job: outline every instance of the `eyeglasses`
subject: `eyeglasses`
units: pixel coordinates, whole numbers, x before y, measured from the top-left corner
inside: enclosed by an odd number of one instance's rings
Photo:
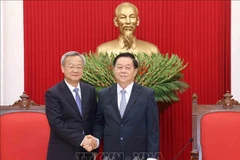
[[[78,70],[78,71],[83,69],[83,67],[81,66],[67,65],[69,66],[63,66],[66,68],[71,71],[75,70],[74,69]]]

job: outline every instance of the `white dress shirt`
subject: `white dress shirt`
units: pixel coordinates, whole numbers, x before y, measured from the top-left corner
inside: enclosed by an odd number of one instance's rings
[[[126,91],[125,95],[126,99],[126,105],[128,103],[132,90],[132,89],[134,82],[132,82],[132,83],[128,85],[125,89],[122,89],[120,85],[118,83],[117,86],[117,91],[118,103],[118,107],[120,111],[120,102],[122,98],[121,90],[125,90]]]
[[[75,100],[76,100],[76,92],[73,90],[76,88],[80,89],[78,91],[78,93],[79,95],[81,100],[82,100],[81,93],[81,89],[79,84],[79,82],[77,87],[74,87],[71,85],[64,79],[64,80],[66,84],[70,90]]]

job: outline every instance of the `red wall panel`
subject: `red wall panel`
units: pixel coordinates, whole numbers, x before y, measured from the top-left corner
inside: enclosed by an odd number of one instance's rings
[[[199,97],[199,103],[214,103],[221,98],[224,93],[230,88],[230,0],[220,1],[207,1],[203,0],[193,1],[181,1],[177,0],[169,1],[162,0],[157,1],[131,0],[139,9],[140,25],[137,30],[137,38],[149,41],[157,45],[162,54],[173,53],[177,54],[187,62],[188,66],[184,71],[185,76],[184,80],[191,86],[188,91],[180,95],[180,101],[170,106],[164,108],[162,104],[159,104],[160,109],[161,149],[164,159],[173,159],[185,144],[191,138],[191,96],[195,91]],[[114,9],[121,1],[105,1],[91,0],[87,1],[83,0],[73,1],[30,1],[26,0],[24,3],[24,44],[25,86],[25,92],[37,103],[44,104],[44,94],[47,89],[59,81],[63,78],[60,68],[60,59],[61,55],[70,50],[76,50],[80,52],[85,52],[94,51],[98,45],[106,41],[116,38],[118,35],[118,29],[114,27],[113,23]],[[190,159],[190,149],[190,144],[179,158],[183,160]]]

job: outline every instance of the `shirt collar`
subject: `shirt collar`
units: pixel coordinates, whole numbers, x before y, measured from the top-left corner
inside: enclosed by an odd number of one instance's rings
[[[130,94],[132,90],[134,82],[133,82],[127,86],[124,90],[125,90],[127,94]],[[117,82],[117,93],[118,93],[122,92],[120,91],[124,89],[122,88],[121,87]]]
[[[65,78],[64,80],[66,84],[70,90],[71,91],[72,91],[76,88],[78,88],[81,93],[81,89],[79,84],[79,82],[77,87],[74,87],[67,82]]]

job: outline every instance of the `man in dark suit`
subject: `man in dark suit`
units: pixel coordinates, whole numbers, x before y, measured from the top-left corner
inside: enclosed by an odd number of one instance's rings
[[[140,85],[134,82],[134,79],[137,73],[138,63],[133,54],[127,53],[122,53],[117,55],[113,62],[114,73],[117,83],[99,92],[99,99],[97,113],[94,127],[93,136],[101,140],[103,136],[103,146],[104,158],[108,158],[116,160],[149,159],[157,159],[159,151],[159,126],[158,109],[153,90],[149,88]]]
[[[84,56],[75,51],[71,51],[64,54],[61,59],[61,69],[64,74],[65,79],[48,90],[45,95],[46,107],[46,113],[49,124],[51,129],[47,156],[47,160],[73,160],[86,158],[91,159],[93,158],[92,154],[88,153],[82,146],[87,145],[95,146],[93,139],[87,137],[88,134],[92,134],[94,120],[96,109],[96,95],[95,88],[88,84],[81,82],[80,81],[86,61]]]

